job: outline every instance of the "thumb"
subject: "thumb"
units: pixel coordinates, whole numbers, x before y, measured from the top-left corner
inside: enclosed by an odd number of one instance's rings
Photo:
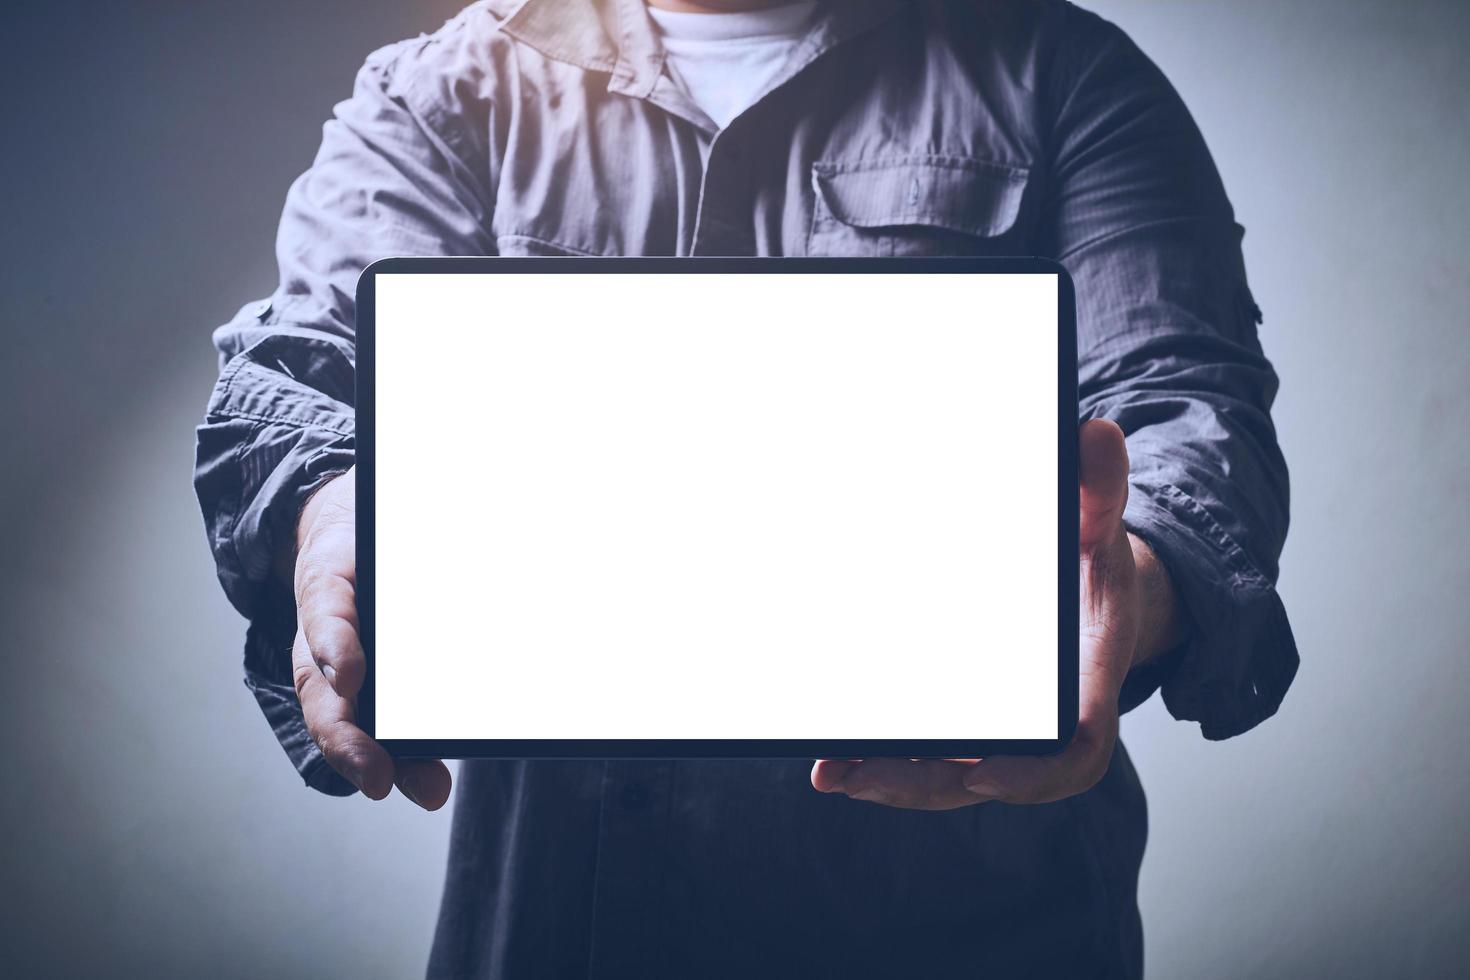
[[[1079,431],[1080,549],[1085,552],[1109,544],[1119,529],[1128,494],[1129,461],[1123,432],[1115,422],[1103,419],[1094,419],[1083,424]]]

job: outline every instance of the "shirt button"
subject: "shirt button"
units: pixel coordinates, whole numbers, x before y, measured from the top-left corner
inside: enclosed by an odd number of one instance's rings
[[[629,810],[639,810],[646,806],[650,797],[649,789],[643,783],[628,783],[623,786],[621,793],[621,800],[623,807]]]

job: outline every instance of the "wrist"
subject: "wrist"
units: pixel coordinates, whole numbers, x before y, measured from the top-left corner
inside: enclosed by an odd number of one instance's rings
[[[1140,611],[1139,635],[1132,666],[1138,667],[1175,649],[1188,638],[1189,624],[1166,566],[1145,540],[1130,532],[1128,538],[1135,562]]]
[[[307,537],[328,500],[328,496],[322,492],[337,480],[352,471],[348,470],[331,470],[319,476],[304,490],[302,501],[296,511],[290,533],[275,551],[274,570],[278,579],[288,586],[294,585],[296,559]]]

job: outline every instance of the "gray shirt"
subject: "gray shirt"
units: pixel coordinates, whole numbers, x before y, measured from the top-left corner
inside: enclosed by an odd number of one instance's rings
[[[1125,430],[1133,469],[1126,521],[1164,560],[1193,626],[1187,645],[1128,680],[1125,711],[1159,689],[1169,710],[1215,740],[1243,732],[1275,712],[1297,668],[1296,648],[1274,582],[1287,523],[1287,476],[1268,411],[1278,382],[1260,347],[1233,214],[1202,138],[1169,83],[1117,28],[1060,0],[848,0],[824,4],[790,62],[753,105],[719,130],[671,79],[641,0],[482,0],[432,34],[370,55],[351,98],[337,107],[313,167],[290,189],[279,235],[280,287],[215,332],[223,369],[198,435],[197,487],[222,584],[248,621],[246,680],[303,779],[323,792],[348,793],[306,734],[290,681],[291,594],[269,574],[307,492],[354,461],[354,288],[361,269],[389,255],[1045,255],[1064,262],[1077,284],[1081,415],[1114,418]],[[1142,947],[1134,893],[1146,828],[1141,790],[1121,746],[1105,779],[1082,797],[1043,807],[980,806],[938,815],[891,810],[812,792],[804,764],[780,762],[468,763],[461,772],[450,873],[431,972],[444,975],[893,976],[955,968],[1046,975],[1137,975]],[[456,463],[422,475],[426,505]]]

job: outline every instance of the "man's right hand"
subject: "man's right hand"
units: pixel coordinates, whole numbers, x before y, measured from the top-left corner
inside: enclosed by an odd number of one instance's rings
[[[377,801],[387,797],[394,785],[408,798],[428,811],[437,810],[448,800],[452,777],[443,762],[436,760],[396,760],[355,724],[355,699],[364,681],[366,662],[359,638],[355,591],[355,473],[351,470],[323,485],[309,500],[298,523],[294,581],[298,626],[292,653],[294,681],[308,730],[330,765],[368,797]]]

